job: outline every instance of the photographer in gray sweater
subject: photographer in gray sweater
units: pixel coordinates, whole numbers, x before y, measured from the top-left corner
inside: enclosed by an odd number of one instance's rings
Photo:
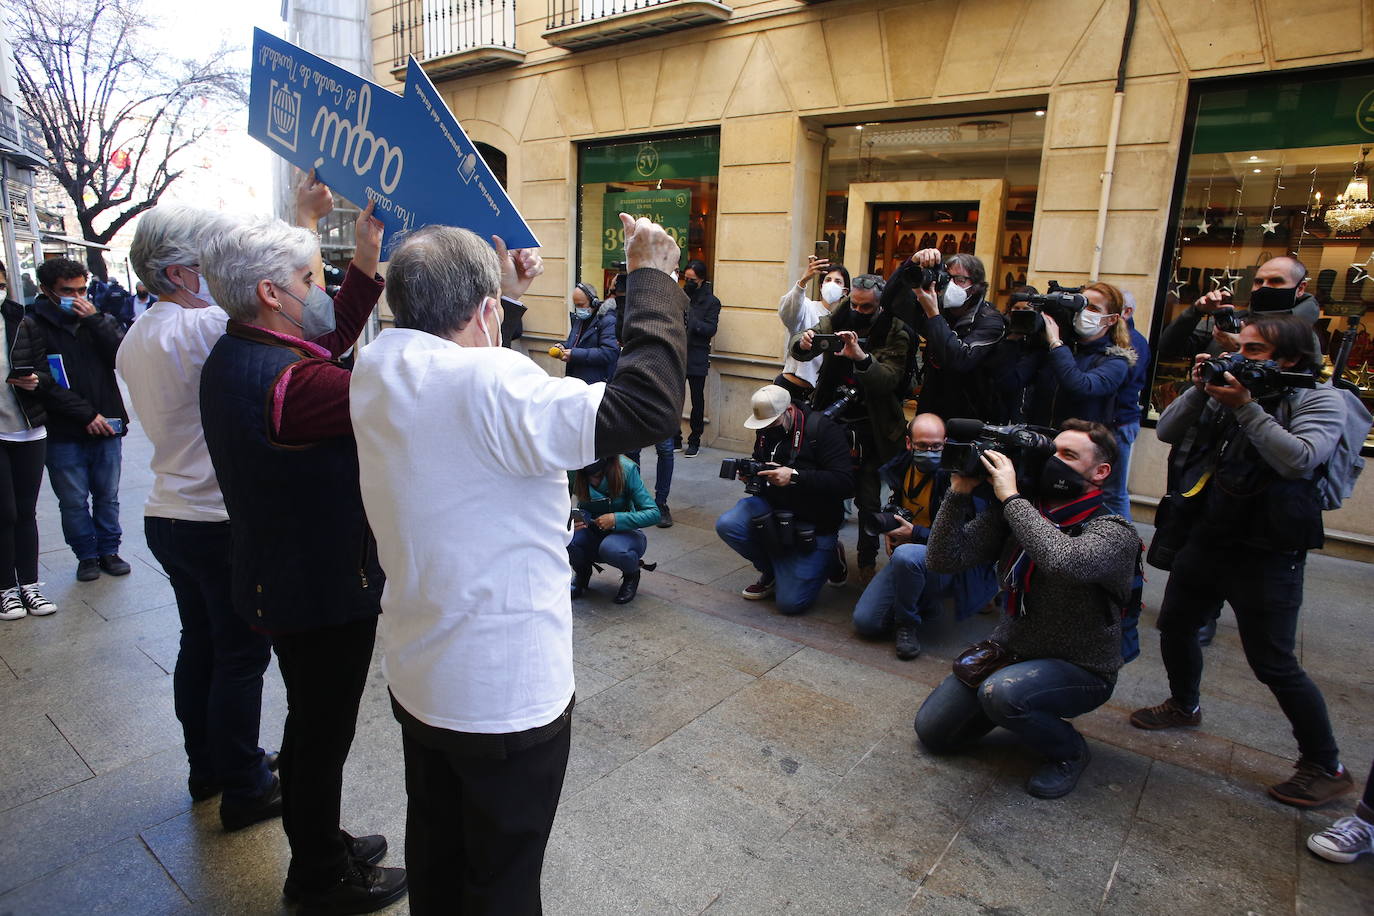
[[[954,672],[930,694],[916,715],[915,729],[924,747],[937,754],[958,750],[1000,725],[1049,758],[1026,784],[1029,795],[1055,799],[1071,792],[1091,758],[1084,738],[1065,720],[1093,710],[1110,698],[1122,660],[1120,612],[1127,599],[1141,543],[1130,521],[1105,509],[1101,487],[1118,457],[1114,434],[1098,423],[1067,419],[1038,478],[1034,502],[1019,492],[1011,458],[992,450],[980,458],[999,504],[964,524],[977,478],[956,474],[932,527],[926,559],[931,570],[949,574],[995,560],[1007,595],[1007,616],[979,649],[982,667],[957,661]]]

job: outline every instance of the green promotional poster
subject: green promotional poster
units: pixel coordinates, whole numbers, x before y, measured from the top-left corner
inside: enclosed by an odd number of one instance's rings
[[[682,246],[679,269],[684,268],[687,258],[686,246],[691,208],[691,192],[682,189],[607,193],[603,202],[602,267],[609,269],[617,262],[624,261],[624,230],[618,215],[623,212],[636,218],[647,217],[659,224]]]

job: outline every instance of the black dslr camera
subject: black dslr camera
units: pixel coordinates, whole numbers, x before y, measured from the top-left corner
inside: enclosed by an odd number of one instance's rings
[[[1063,328],[1071,328],[1074,317],[1088,305],[1081,287],[1061,287],[1056,281],[1050,280],[1048,292],[1042,294],[1030,291],[1013,293],[1010,300],[1012,308],[1008,312],[1008,332],[1032,336],[1044,332],[1044,324],[1041,313],[1046,312]],[[1018,304],[1029,305],[1028,309],[1015,309]]]
[[[879,512],[860,512],[860,523],[863,531],[870,536],[878,536],[894,530],[899,527],[902,519],[909,523],[913,522],[913,516],[909,511],[891,503]]]
[[[970,477],[984,478],[987,474],[980,457],[988,451],[997,451],[1007,455],[1019,469],[1037,473],[1045,458],[1055,453],[1052,430],[1020,424],[1009,426],[988,426],[976,419],[955,418],[946,423],[947,436],[941,459],[941,466],[951,472]]]
[[[1284,371],[1272,360],[1251,360],[1237,353],[1229,356],[1213,357],[1200,364],[1200,373],[1205,383],[1223,386],[1229,384],[1224,377],[1228,372],[1257,398],[1263,398],[1295,388],[1315,388],[1316,380],[1312,373]]]
[[[942,262],[932,267],[922,267],[913,259],[908,259],[899,269],[895,278],[911,288],[932,289],[943,290],[950,280],[950,275]]]
[[[758,476],[759,472],[775,468],[777,466],[751,459],[743,458],[722,459],[719,474],[721,479],[733,480],[739,477],[743,477],[745,481],[745,492],[751,495],[759,495],[768,484],[766,479]]]
[[[836,388],[837,399],[820,413],[830,419],[834,419],[840,416],[850,404],[857,400],[859,393],[856,387],[841,385]]]

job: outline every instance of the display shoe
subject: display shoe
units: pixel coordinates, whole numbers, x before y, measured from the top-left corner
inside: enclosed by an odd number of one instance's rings
[[[1011,290],[1015,288],[1015,277],[1011,272],[1007,272],[1004,278],[1006,290]]]
[[[973,236],[968,233],[963,233],[960,239],[958,249],[959,253],[972,253],[974,250]]]
[[[941,238],[939,248],[942,254],[947,257],[957,253],[958,248],[956,238],[952,233],[948,233]]]
[[[1019,233],[1013,235],[1009,246],[1008,257],[1015,258],[1023,257],[1022,239]]]

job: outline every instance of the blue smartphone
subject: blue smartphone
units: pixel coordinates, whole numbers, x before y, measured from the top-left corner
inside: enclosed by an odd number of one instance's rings
[[[121,418],[107,418],[106,421],[115,432],[116,435],[123,435],[125,431],[125,421]]]

